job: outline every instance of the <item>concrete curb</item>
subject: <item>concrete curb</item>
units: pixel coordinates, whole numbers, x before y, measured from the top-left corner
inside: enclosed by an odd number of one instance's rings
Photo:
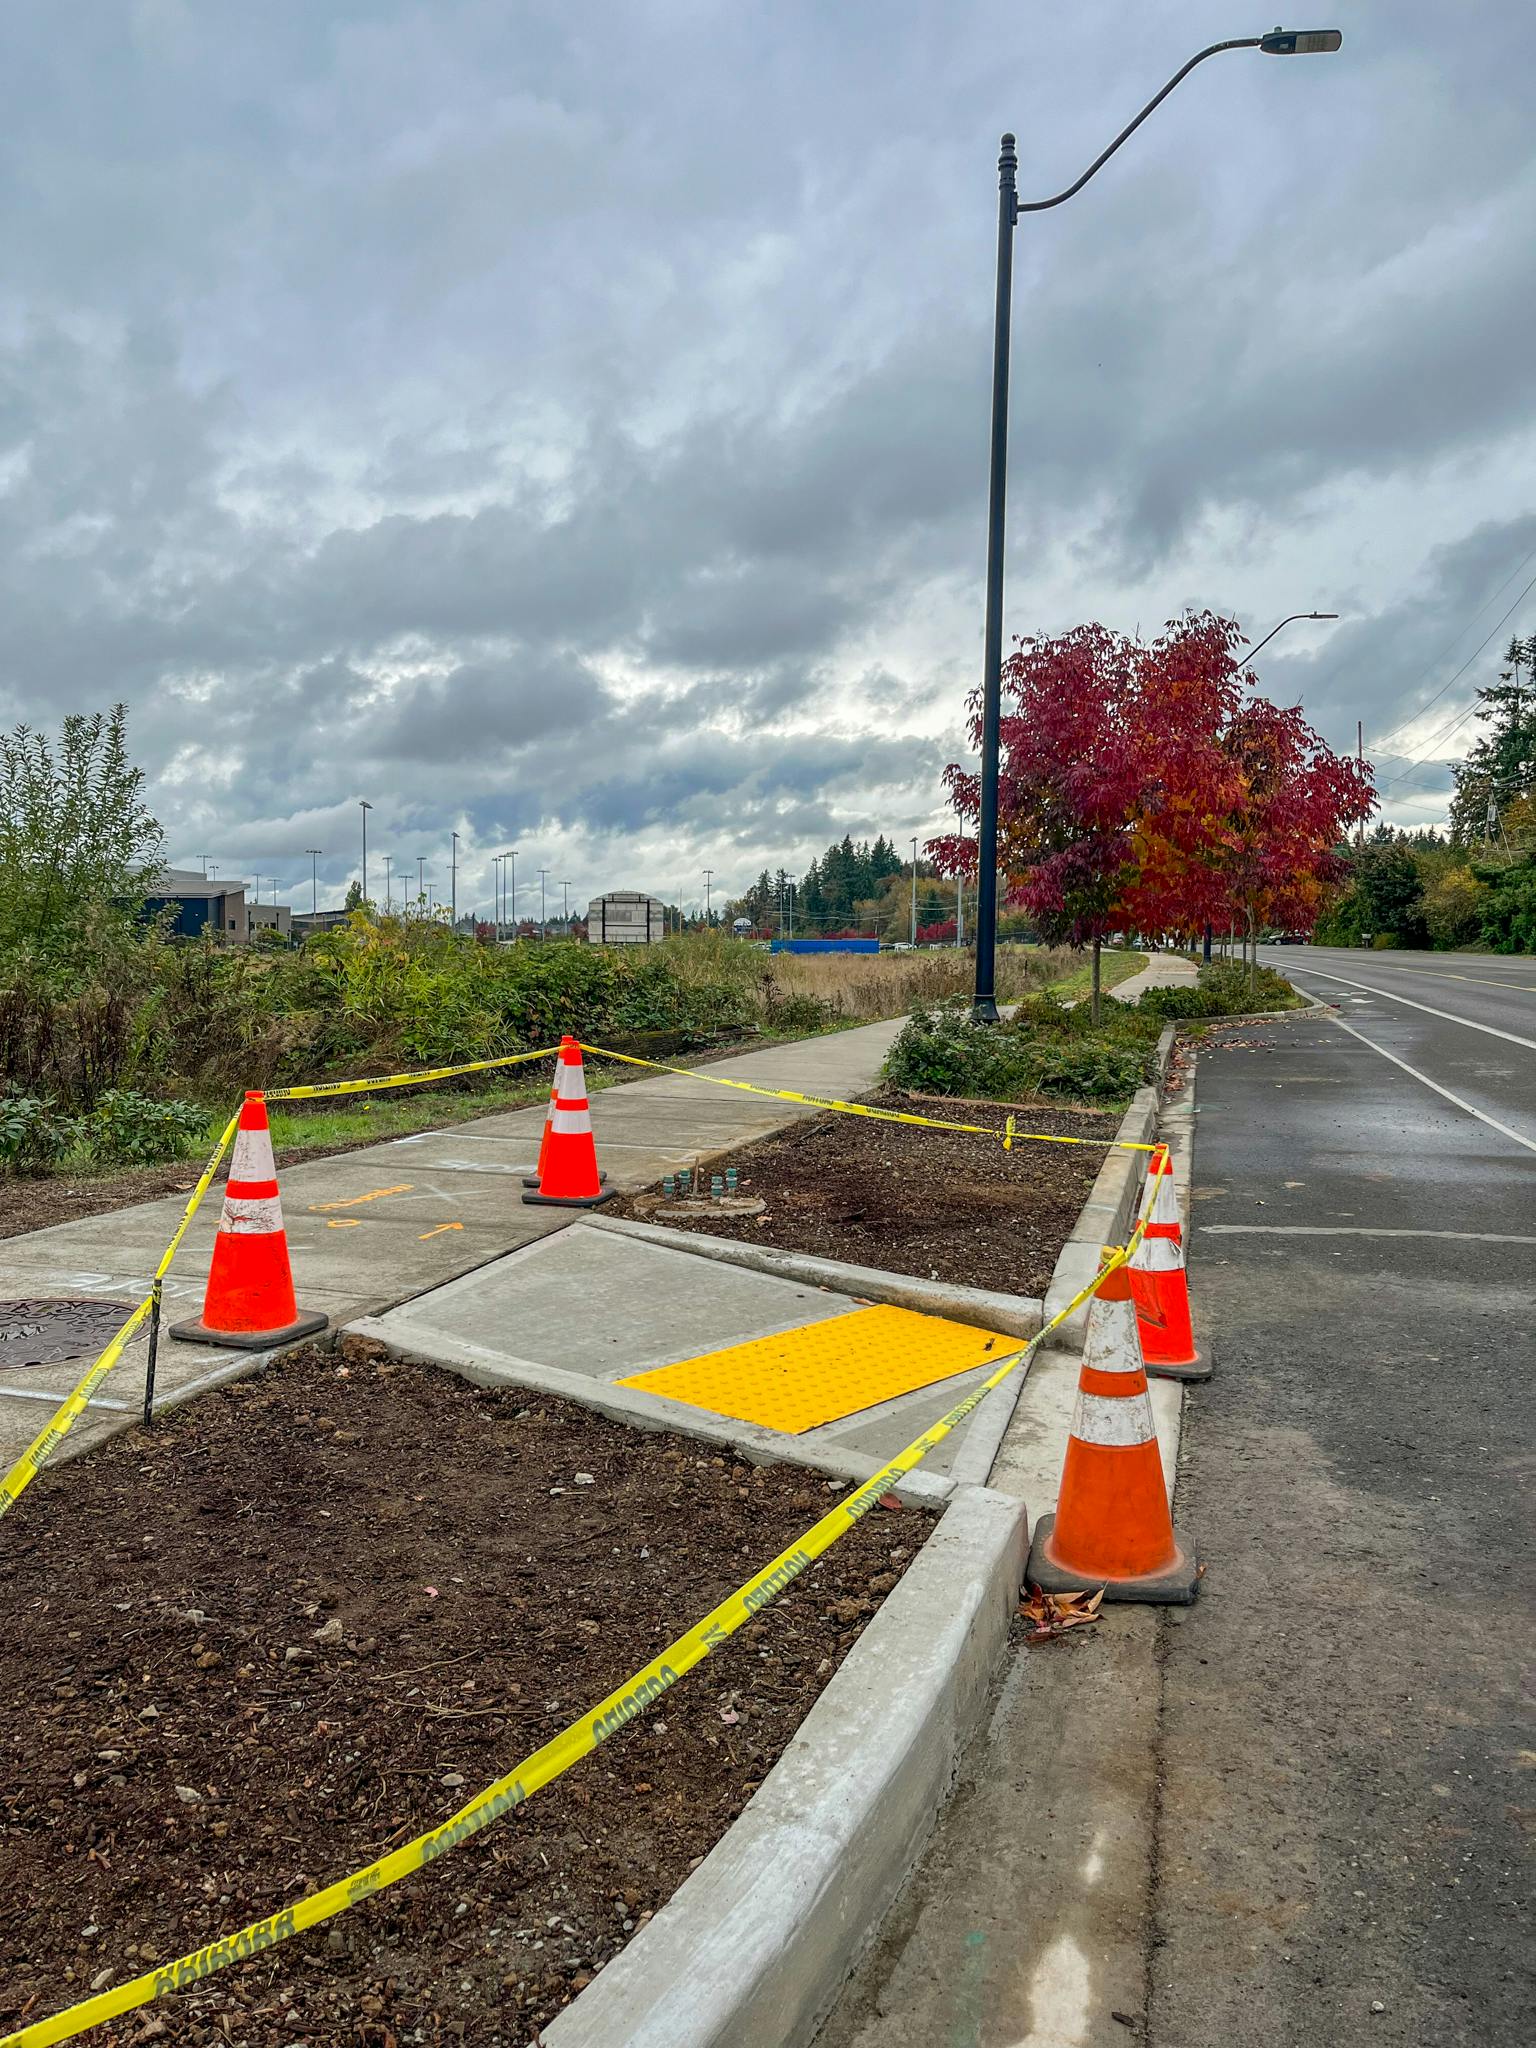
[[[592,1212],[579,1218],[580,1227],[607,1231],[771,1275],[1026,1338],[1036,1334],[1044,1321],[1043,1304],[1036,1298],[931,1281],[804,1254]]]
[[[853,1449],[835,1451],[747,1422],[715,1418],[700,1408],[557,1367],[507,1357],[433,1333],[430,1352],[384,1318],[363,1317],[345,1325],[339,1336],[344,1350],[348,1339],[364,1341],[403,1361],[440,1367],[484,1387],[511,1388],[566,1400],[631,1427],[683,1435],[757,1464],[792,1463],[845,1484],[859,1484],[881,1468],[884,1461]],[[956,1491],[955,1480],[912,1470],[891,1490],[913,1506],[942,1507]]]
[[[860,1951],[879,1928],[947,1796],[961,1752],[979,1720],[1017,1601],[1025,1554],[1022,1504],[981,1488],[960,1488],[928,1543],[866,1629],[743,1814],[644,1931],[542,2033],[548,2048],[793,2048],[808,2041],[833,2004]]]

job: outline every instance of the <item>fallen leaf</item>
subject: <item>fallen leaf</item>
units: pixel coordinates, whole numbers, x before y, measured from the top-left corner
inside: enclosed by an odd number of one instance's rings
[[[1025,1633],[1026,1642],[1043,1642],[1059,1637],[1073,1627],[1098,1621],[1104,1588],[1090,1595],[1080,1592],[1055,1594],[1033,1591],[1019,1609],[1020,1617],[1030,1624]]]

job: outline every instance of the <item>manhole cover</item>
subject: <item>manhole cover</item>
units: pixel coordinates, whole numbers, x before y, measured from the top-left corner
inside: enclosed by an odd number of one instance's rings
[[[0,1368],[49,1364],[102,1350],[121,1326],[133,1305],[100,1300],[35,1299],[0,1301]]]

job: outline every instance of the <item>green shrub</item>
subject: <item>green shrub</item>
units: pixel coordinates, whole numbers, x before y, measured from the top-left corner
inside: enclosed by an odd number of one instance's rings
[[[1102,1026],[1092,1027],[1086,1004],[1068,1009],[1046,996],[1021,1004],[1013,1017],[995,1026],[974,1023],[964,998],[932,1008],[916,1007],[888,1055],[884,1074],[893,1085],[911,1092],[1008,1100],[1039,1096],[1058,1100],[1099,1103],[1123,1100],[1151,1076],[1159,1025],[1129,1005],[1105,1002]]]
[[[110,1166],[145,1164],[183,1157],[201,1148],[208,1136],[209,1115],[196,1104],[179,1101],[160,1101],[130,1090],[104,1091],[93,1109],[78,1121],[78,1133],[95,1164]]]
[[[1252,979],[1248,968],[1238,962],[1216,961],[1201,968],[1198,983],[1150,989],[1142,994],[1138,1007],[1149,1015],[1164,1020],[1188,1020],[1237,1015],[1295,1006],[1295,993],[1284,977],[1268,967],[1261,967]]]
[[[55,1103],[11,1089],[0,1095],[0,1170],[16,1175],[41,1174],[53,1167],[70,1149],[77,1137],[77,1120],[60,1113]]]

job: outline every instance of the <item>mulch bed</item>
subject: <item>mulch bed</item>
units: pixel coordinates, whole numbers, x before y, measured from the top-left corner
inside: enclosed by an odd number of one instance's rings
[[[354,1349],[348,1357],[309,1349],[43,1477],[4,1525],[7,1590],[3,1675],[5,1882],[0,1889],[0,2033],[191,1950],[351,1871],[437,1822],[609,1691],[828,1508],[829,1484],[792,1467],[754,1468],[680,1437],[631,1431],[570,1404],[470,1385]],[[453,1854],[337,1919],[93,2033],[94,2042],[401,2048],[413,2042],[523,2046],[665,1901],[741,1810],[933,1525],[908,1509],[874,1513],[701,1667],[566,1776]]]
[[[740,1193],[767,1199],[767,1212],[755,1218],[702,1210],[698,1222],[666,1217],[664,1225],[788,1249],[909,1275],[1023,1295],[1042,1296],[1118,1127],[1119,1114],[873,1093],[859,1100],[939,1118],[999,1127],[1012,1112],[1020,1129],[1099,1140],[1087,1147],[1017,1142],[1007,1153],[995,1139],[827,1114],[800,1123],[729,1155],[740,1172]],[[642,1196],[618,1200],[608,1212],[643,1219],[655,1201]]]

